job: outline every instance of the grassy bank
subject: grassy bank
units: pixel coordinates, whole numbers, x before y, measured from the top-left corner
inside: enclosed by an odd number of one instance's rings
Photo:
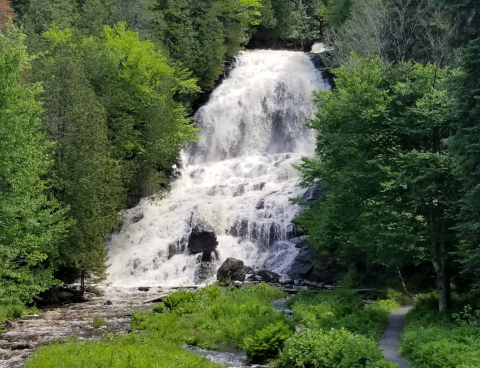
[[[246,337],[267,326],[279,322],[287,322],[286,316],[273,310],[270,305],[272,301],[284,297],[284,293],[276,288],[263,284],[242,290],[231,287],[224,290],[217,286],[210,286],[196,293],[181,292],[171,295],[161,304],[154,308],[154,312],[146,314],[135,313],[133,320],[132,327],[139,330],[154,331],[165,339],[176,343],[194,345],[207,349],[224,350],[230,347],[243,347],[243,341]]]
[[[169,296],[149,313],[135,312],[132,319],[132,328],[135,332],[127,336],[105,337],[103,341],[83,343],[76,341],[48,346],[40,349],[36,356],[27,364],[26,368],[109,367],[123,368],[154,367],[164,368],[177,367],[219,367],[189,352],[184,346],[191,345],[214,350],[227,350],[233,348],[246,349],[248,360],[253,363],[269,363],[272,367],[285,368],[339,368],[343,367],[394,368],[396,364],[386,363],[377,347],[375,340],[385,325],[388,313],[399,306],[398,294],[383,295],[384,299],[365,306],[358,294],[350,290],[340,290],[330,293],[315,294],[303,292],[289,300],[289,304],[296,314],[293,321],[286,314],[272,309],[271,302],[287,296],[276,287],[261,284],[243,289],[232,287],[222,288],[214,284],[196,292],[179,291]]]
[[[378,340],[386,326],[389,313],[396,309],[398,309],[405,300],[405,296],[390,289],[383,294],[374,296],[380,298],[364,306],[360,295],[354,291],[349,289],[338,289],[331,293],[321,293],[315,294],[308,292],[303,292],[291,299],[288,303],[294,312],[295,320],[297,323],[306,328],[328,330],[333,328],[337,329],[344,328],[352,332],[363,335]]]
[[[42,348],[35,358],[26,364],[26,368],[111,368],[219,368],[223,366],[212,363],[205,358],[193,354],[171,343],[167,342],[157,334],[134,334],[120,336],[101,342],[88,342],[82,343],[74,341],[64,344],[56,344]]]
[[[9,321],[13,320],[18,319],[32,311],[26,307],[20,304],[16,305],[0,305],[0,324],[3,324]]]
[[[454,313],[447,315],[441,315],[438,311],[438,306],[435,295],[430,294],[417,297],[414,309],[408,314],[406,326],[400,342],[401,353],[410,360],[415,368],[476,368],[480,366],[480,311],[474,312],[466,301],[458,298],[455,300]]]

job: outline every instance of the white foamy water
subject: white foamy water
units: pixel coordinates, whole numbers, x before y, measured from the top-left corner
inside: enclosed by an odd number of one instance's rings
[[[200,141],[182,154],[184,163],[180,178],[173,183],[170,195],[162,201],[144,200],[136,207],[124,213],[124,224],[118,233],[113,235],[108,245],[110,260],[109,281],[115,285],[132,286],[157,285],[185,285],[203,282],[195,276],[201,264],[202,254],[190,255],[187,244],[193,225],[199,221],[205,221],[214,227],[219,243],[214,259],[213,271],[228,257],[238,258],[254,268],[266,268],[285,275],[298,252],[293,244],[281,241],[288,238],[292,220],[301,208],[289,202],[289,198],[304,194],[304,190],[298,187],[298,174],[291,164],[299,162],[302,156],[314,154],[314,132],[305,127],[306,120],[314,115],[312,92],[328,86],[305,53],[261,50],[243,52],[238,58],[232,72],[212,94],[208,103],[197,112],[195,119],[201,129]]]

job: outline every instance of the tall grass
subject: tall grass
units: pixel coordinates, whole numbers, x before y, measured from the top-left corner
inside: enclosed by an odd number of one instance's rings
[[[288,304],[294,312],[294,317],[296,322],[301,325],[308,328],[329,330],[332,328],[339,329],[344,328],[352,332],[367,336],[378,340],[387,324],[389,313],[394,310],[400,307],[403,300],[404,299],[402,295],[391,290],[388,292],[387,299],[378,300],[369,305],[363,306],[361,297],[355,291],[348,289],[337,289],[330,293],[322,293],[314,294],[307,291],[301,293],[289,300]]]
[[[271,301],[284,297],[284,293],[274,287],[262,284],[243,290],[232,287],[222,291],[218,286],[213,286],[196,293],[196,298],[186,297],[186,302],[166,300],[163,307],[156,308],[160,313],[135,314],[131,326],[136,329],[154,331],[162,336],[166,340],[178,343],[195,345],[204,348],[222,350],[232,347],[242,347],[244,338],[269,325],[282,321],[287,321],[286,316],[273,310],[270,305]],[[165,307],[165,304],[176,305],[172,309]],[[174,294],[171,299],[180,298]]]
[[[221,368],[222,366],[211,363],[208,359],[195,355],[184,349],[180,348],[174,344],[164,341],[162,337],[155,334],[132,334],[125,336],[119,336],[109,341],[99,342],[90,342],[81,343],[77,341],[71,341],[65,344],[59,343],[41,348],[39,353],[30,361],[26,363],[25,368]]]
[[[16,305],[0,305],[0,324],[3,324],[8,321],[20,318],[24,315],[27,314],[28,310],[25,306],[24,306],[20,304]]]

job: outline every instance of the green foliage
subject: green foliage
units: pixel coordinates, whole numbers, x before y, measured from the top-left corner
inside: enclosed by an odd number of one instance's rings
[[[166,297],[163,302],[154,307],[153,311],[157,313],[162,313],[167,311],[171,311],[176,314],[187,314],[196,313],[206,307],[217,298],[221,295],[221,288],[216,285],[211,285],[195,292],[180,290]]]
[[[43,127],[51,140],[56,142],[55,164],[51,173],[52,191],[59,201],[70,208],[69,215],[75,223],[70,229],[66,247],[61,248],[64,266],[82,271],[82,276],[90,275],[103,276],[106,268],[104,242],[117,220],[117,214],[124,202],[124,192],[121,186],[120,163],[112,158],[112,147],[108,139],[108,131],[105,111],[87,79],[85,67],[77,55],[71,30],[61,31],[54,27],[44,34],[46,52],[34,62],[33,75],[36,80],[44,82],[44,113],[42,117]]]
[[[451,92],[455,99],[452,117],[455,133],[451,139],[451,151],[455,160],[457,170],[462,182],[462,197],[460,201],[460,212],[457,227],[460,233],[461,244],[459,255],[464,265],[464,270],[467,278],[474,278],[477,289],[480,284],[480,280],[478,270],[480,270],[480,260],[478,249],[480,214],[479,204],[480,200],[480,189],[478,185],[480,178],[477,168],[480,161],[480,150],[478,144],[480,132],[478,122],[480,104],[478,86],[479,71],[480,37],[469,43],[465,48],[460,61],[460,72],[454,77],[451,87]]]
[[[435,266],[443,308],[448,308],[449,283],[447,269],[449,249],[453,249],[456,235],[452,228],[454,224],[455,196],[458,191],[458,183],[453,171],[454,164],[444,142],[451,132],[447,119],[451,101],[445,87],[445,73],[435,65],[424,66],[414,63],[384,64],[378,59],[365,59],[352,56],[349,64],[334,71],[336,78],[336,89],[332,91],[321,91],[315,96],[319,111],[309,126],[318,130],[316,157],[306,159],[300,168],[306,187],[321,178],[320,182],[327,194],[296,220],[300,227],[308,230],[310,242],[319,254],[330,254],[341,262],[352,265],[360,257],[390,269],[430,259]]]
[[[4,324],[6,322],[14,319],[18,319],[22,317],[27,313],[27,309],[24,305],[20,304],[2,305],[0,303],[0,324]]]
[[[262,364],[277,357],[284,345],[285,341],[289,338],[292,333],[289,327],[282,322],[278,322],[277,324],[273,324],[266,327],[261,330],[256,331],[254,335],[245,338],[244,345],[246,350],[247,358],[250,363],[258,363]]]
[[[381,368],[394,368],[397,364],[387,362],[377,348],[376,343],[372,340],[364,336],[353,334],[343,329],[337,330],[333,329],[331,330],[304,330],[293,335],[290,339],[286,341],[284,349],[280,356],[278,364],[278,368],[311,368],[315,367],[324,368],[345,368],[358,367]]]
[[[401,306],[398,301],[393,299],[379,300],[370,305],[363,307],[361,298],[354,290],[340,289],[330,293],[320,293],[316,294],[308,292],[302,292],[287,302],[294,312],[294,317],[295,321],[306,328],[319,329],[344,328],[352,332],[357,333],[378,339],[386,326],[389,313]]]
[[[104,318],[94,317],[94,318],[92,322],[92,326],[96,329],[106,326],[106,322]]]
[[[289,46],[294,46],[302,48],[308,44],[320,39],[322,35],[324,26],[325,15],[324,8],[325,10],[324,1],[320,0],[269,0],[263,2],[263,8],[259,10],[262,13],[261,24],[255,37],[260,40],[265,39],[269,40],[274,46],[277,40]]]
[[[196,129],[192,125],[185,106],[178,102],[178,96],[191,96],[199,91],[189,72],[183,69],[170,66],[164,56],[158,52],[150,41],[141,41],[138,34],[127,30],[124,24],[119,24],[114,27],[105,27],[101,37],[97,38],[92,37],[82,40],[79,46],[80,58],[84,61],[87,74],[92,87],[106,111],[107,123],[109,128],[108,137],[113,147],[113,158],[120,161],[122,170],[123,186],[127,191],[129,205],[135,204],[141,197],[155,194],[164,187],[168,181],[167,175],[170,171],[172,163],[177,159],[180,151],[187,143],[196,138]]]
[[[182,344],[192,344],[203,348],[220,350],[232,347],[243,347],[243,342],[246,337],[269,325],[286,320],[286,316],[271,309],[270,302],[283,297],[284,293],[273,287],[263,284],[244,289],[228,288],[218,295],[218,286],[208,288],[200,293],[198,297],[186,297],[184,293],[178,293],[170,301],[176,300],[177,306],[170,310],[164,304],[160,313],[135,314],[132,323],[133,328],[149,331],[155,331],[166,340]]]
[[[64,217],[65,211],[61,209],[57,202],[46,195],[47,183],[43,180],[52,163],[50,152],[52,146],[39,131],[41,127],[40,116],[42,112],[40,105],[35,99],[41,90],[38,84],[30,84],[26,78],[26,74],[29,69],[29,61],[24,44],[25,36],[10,24],[7,28],[6,35],[0,34],[0,114],[1,118],[0,131],[0,299],[1,303],[16,304],[23,302],[31,302],[33,297],[54,284],[53,274],[58,258],[59,248],[62,243],[66,230],[70,224]]]
[[[416,299],[415,306],[408,316],[406,325],[400,343],[401,353],[406,357],[417,367],[442,368],[472,368],[478,365],[480,358],[480,326],[478,316],[478,311],[474,311],[471,307],[465,305],[463,300],[459,299],[453,308],[457,309],[463,308],[462,312],[448,316],[440,315],[436,309],[436,297],[433,293],[429,295],[421,295]]]
[[[66,343],[58,343],[41,348],[31,361],[26,362],[26,367],[31,368],[79,368],[84,367],[107,368],[115,367],[120,368],[145,368],[149,367],[162,368],[191,368],[195,367],[210,368],[218,368],[222,366],[211,363],[208,359],[191,353],[170,343],[164,341],[162,337],[155,334],[132,334],[125,336],[119,336],[109,341],[97,342],[92,341],[81,343],[74,341]]]

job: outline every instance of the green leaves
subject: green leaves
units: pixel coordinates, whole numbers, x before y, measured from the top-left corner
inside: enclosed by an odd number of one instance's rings
[[[30,302],[34,296],[54,284],[53,273],[58,255],[58,249],[62,242],[70,222],[65,221],[65,211],[59,207],[58,203],[47,196],[47,183],[43,180],[52,163],[50,153],[51,145],[40,132],[40,104],[34,100],[40,91],[39,86],[25,82],[25,73],[29,68],[29,61],[24,44],[24,35],[10,25],[5,36],[0,34],[0,142],[0,302],[6,303]]]
[[[348,65],[335,70],[336,89],[316,94],[319,111],[315,119],[310,122],[311,127],[317,129],[317,155],[315,159],[306,159],[300,169],[306,186],[318,179],[328,194],[297,220],[300,226],[306,228],[319,253],[332,252],[347,264],[359,264],[358,255],[363,253],[367,260],[390,268],[420,262],[426,257],[446,259],[455,242],[455,234],[451,229],[453,222],[454,197],[458,187],[452,160],[445,146],[445,139],[451,135],[447,117],[452,102],[445,88],[445,72],[434,65],[423,66],[416,63],[384,64],[378,59],[363,59],[352,55]],[[441,241],[443,249],[438,249]]]

